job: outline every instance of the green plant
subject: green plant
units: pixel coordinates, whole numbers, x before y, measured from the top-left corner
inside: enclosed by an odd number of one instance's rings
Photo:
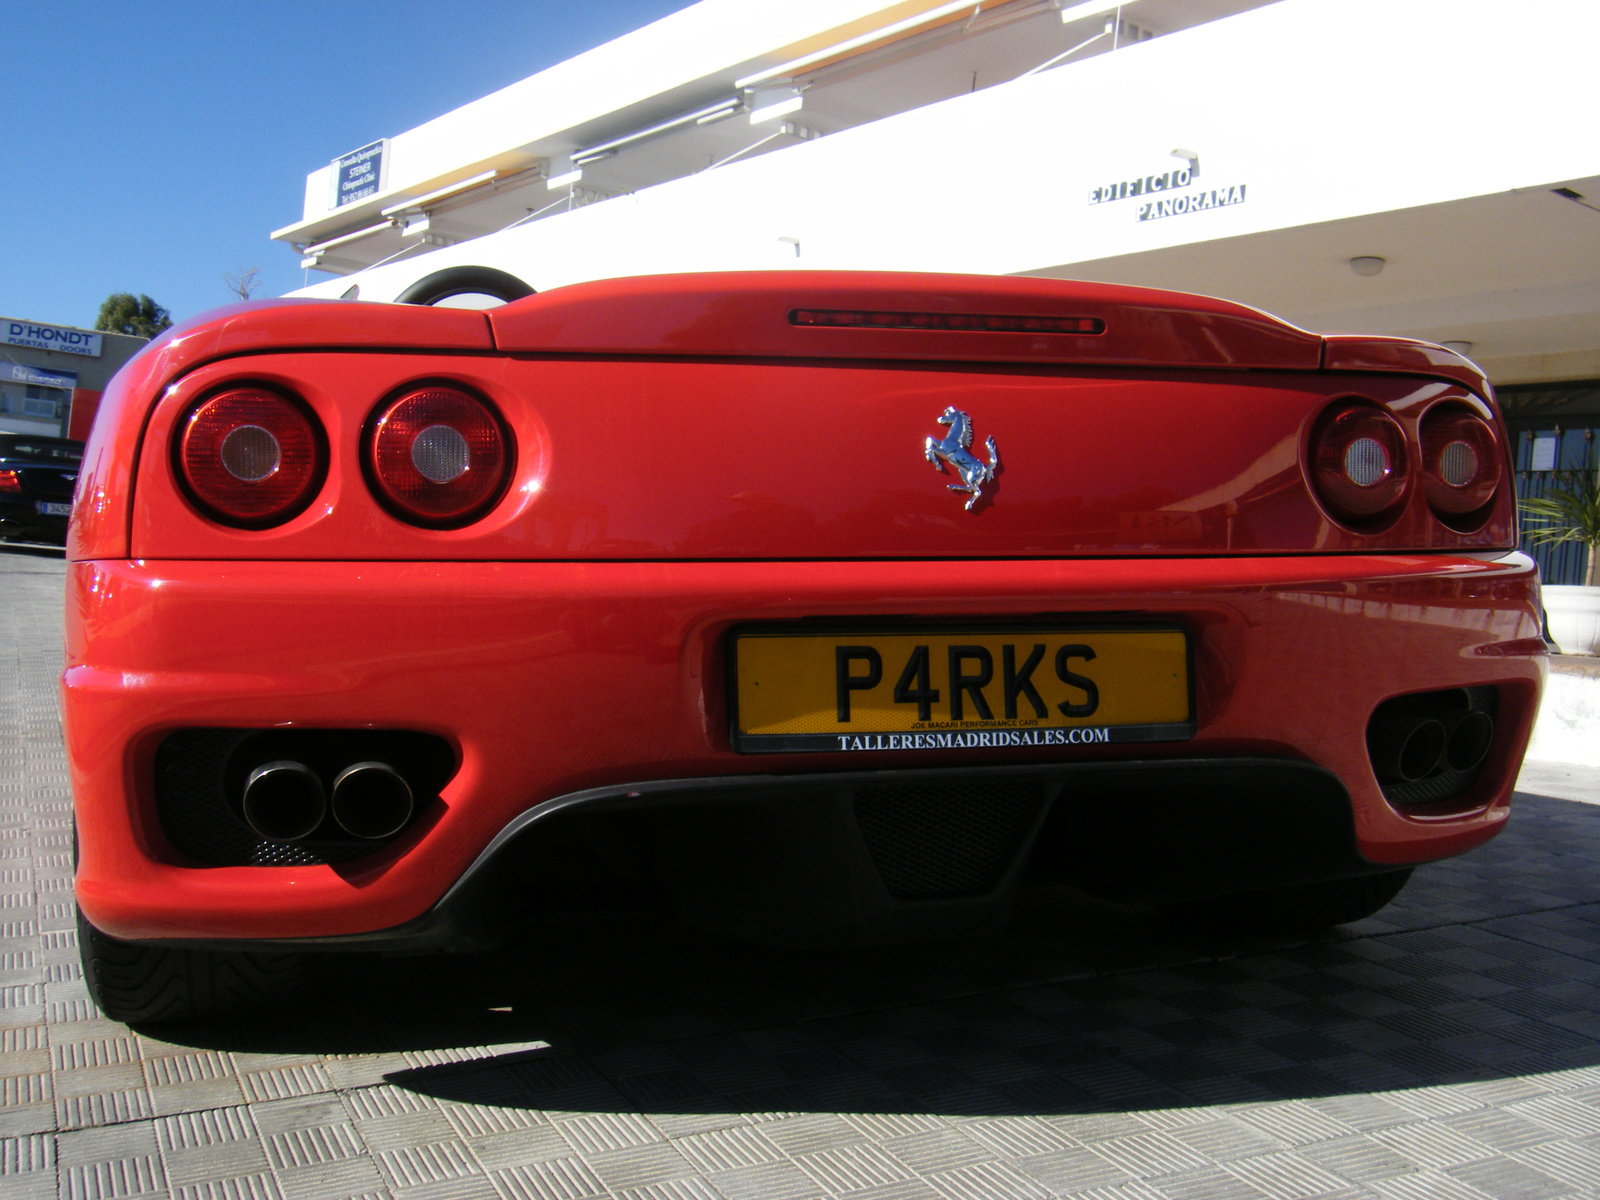
[[[102,305],[94,327],[97,330],[129,334],[146,338],[153,338],[172,326],[169,312],[146,295],[135,296],[126,292],[109,295]]]
[[[1600,474],[1587,471],[1566,473],[1568,478],[1544,497],[1522,501],[1520,507],[1524,515],[1543,523],[1526,529],[1528,540],[1535,545],[1549,545],[1573,541],[1581,543],[1589,549],[1585,584],[1595,587],[1600,566]]]

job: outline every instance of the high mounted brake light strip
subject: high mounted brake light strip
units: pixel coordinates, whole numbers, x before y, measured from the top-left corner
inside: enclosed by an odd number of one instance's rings
[[[1002,333],[1036,333],[1098,335],[1105,331],[1105,323],[1101,318],[990,314],[961,314],[836,310],[798,309],[790,311],[789,322],[795,326]]]

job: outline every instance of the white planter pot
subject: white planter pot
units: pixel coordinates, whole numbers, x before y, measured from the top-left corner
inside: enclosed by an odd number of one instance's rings
[[[1600,654],[1600,586],[1546,585],[1542,590],[1543,602],[1546,610],[1550,637],[1565,654]]]

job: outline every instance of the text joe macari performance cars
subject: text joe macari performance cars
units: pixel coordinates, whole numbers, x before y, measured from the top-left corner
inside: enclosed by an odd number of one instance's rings
[[[999,929],[1023,886],[1053,884],[1217,927],[1311,927],[1369,916],[1397,893],[1413,866],[1478,847],[1502,826],[1545,672],[1535,570],[1516,545],[1506,430],[1482,374],[1450,351],[1406,340],[1309,334],[1251,309],[1197,296],[1045,279],[788,272],[667,276],[570,285],[487,311],[348,302],[278,301],[227,308],[174,330],[131,362],[108,391],[85,455],[71,533],[64,702],[79,846],[76,886],[87,978],[101,1008],[125,1020],[170,1018],[277,1001],[301,986],[315,952],[492,946],[501,925],[598,903],[650,903],[710,932],[795,947],[958,936]]]

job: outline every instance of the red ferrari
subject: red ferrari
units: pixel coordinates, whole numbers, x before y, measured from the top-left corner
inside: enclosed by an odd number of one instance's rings
[[[275,1002],[301,987],[314,952],[487,946],[504,920],[620,900],[669,906],[690,925],[770,943],[816,945],[967,935],[1000,927],[1024,884],[1048,881],[1219,927],[1309,927],[1363,918],[1394,898],[1415,865],[1473,849],[1501,828],[1545,674],[1536,572],[1517,544],[1506,431],[1482,373],[1443,348],[1392,338],[1312,335],[1248,308],[1192,295],[1030,278],[788,272],[655,277],[573,285],[483,311],[345,302],[279,301],[227,308],[174,330],[127,366],[107,393],[84,458],[69,552],[64,710],[76,808],[81,948],[92,995],[110,1016],[154,1020]]]

